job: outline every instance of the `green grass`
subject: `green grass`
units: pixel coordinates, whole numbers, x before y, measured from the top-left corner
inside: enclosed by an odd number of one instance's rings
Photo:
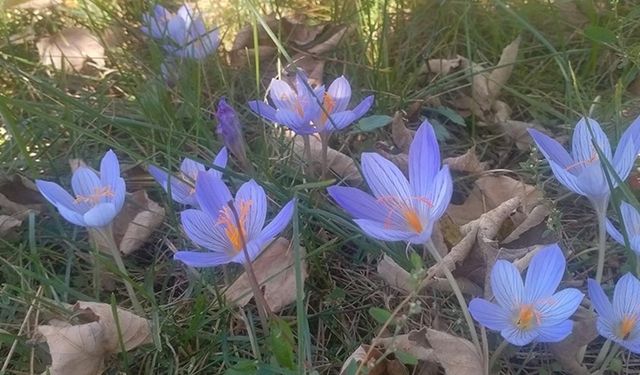
[[[143,188],[167,209],[167,219],[147,245],[125,261],[153,327],[154,343],[108,361],[109,373],[166,374],[268,374],[337,373],[345,359],[362,343],[369,343],[381,326],[367,313],[370,307],[393,309],[403,297],[375,277],[375,259],[386,252],[408,267],[403,244],[381,243],[365,237],[345,215],[327,199],[323,184],[313,185],[291,161],[290,144],[269,126],[249,112],[245,102],[265,96],[265,77],[255,66],[229,67],[223,51],[201,64],[183,64],[183,80],[168,88],[160,77],[161,50],[144,39],[138,30],[140,16],[149,5],[134,1],[75,1],[71,7],[34,11],[12,10],[0,16],[0,114],[7,136],[0,145],[2,171],[69,184],[68,158],[82,158],[94,167],[105,150],[113,147],[122,163],[129,188]],[[334,51],[328,54],[325,82],[343,73],[350,79],[356,100],[375,93],[375,114],[389,114],[435,97],[449,107],[455,91],[469,85],[468,71],[434,78],[419,73],[427,58],[452,58],[459,54],[488,67],[496,64],[503,48],[518,35],[523,35],[518,62],[500,98],[511,106],[514,119],[539,123],[558,136],[569,133],[576,119],[591,110],[612,135],[618,135],[637,113],[638,98],[625,90],[638,74],[640,64],[640,11],[629,1],[598,8],[589,1],[576,0],[587,22],[579,27],[544,1],[422,1],[362,0],[350,2],[318,1],[253,2],[246,0],[208,10],[208,24],[218,24],[227,43],[244,24],[257,24],[271,10],[285,15],[295,8],[311,16],[309,22],[326,21],[351,25],[354,32]],[[220,302],[224,277],[219,270],[202,270],[194,275],[172,260],[171,244],[179,249],[190,245],[179,229],[178,210],[148,176],[137,175],[134,167],[153,163],[174,170],[185,155],[207,162],[220,147],[211,114],[219,97],[224,96],[238,109],[246,131],[254,173],[245,175],[232,165],[226,175],[232,187],[254,177],[278,205],[297,195],[297,214],[287,236],[306,248],[309,276],[295,303],[279,314],[281,321],[293,332],[294,368],[284,370],[274,359],[274,346],[261,332],[256,308],[240,310]],[[64,222],[50,206],[41,214],[26,220],[17,239],[0,239],[0,358],[5,358],[15,343],[7,374],[41,373],[47,361],[44,349],[29,342],[33,327],[54,315],[56,304],[90,299],[129,307],[125,291],[94,293],[86,231]],[[575,256],[568,261],[576,280],[583,280],[595,268],[595,253],[584,254],[594,246],[595,223],[585,201],[565,192],[537,162],[532,169],[520,166],[534,161],[536,153],[519,152],[495,130],[480,127],[472,115],[463,127],[441,119],[451,136],[441,144],[445,156],[462,154],[473,143],[495,168],[510,169],[527,181],[542,186],[557,210],[557,230],[563,248]],[[24,32],[33,21],[37,37],[73,24],[88,27],[104,37],[116,29],[117,40],[108,50],[110,72],[77,75],[54,72],[39,65],[34,41],[11,43],[9,37]],[[470,338],[452,294],[434,292],[419,297],[424,310],[408,318],[403,330],[431,325],[436,318],[443,329]],[[390,141],[387,129],[358,135],[338,134],[331,144],[358,159],[361,152],[371,150],[377,140]],[[527,373],[558,368],[546,352],[541,356],[524,348],[505,365],[505,373]],[[583,36],[586,25],[596,25],[617,35],[613,43],[603,44],[604,35]],[[637,370],[637,364],[623,353],[618,358]],[[617,247],[610,256],[624,261],[626,255]],[[607,281],[616,277],[614,264],[607,269]],[[589,346],[588,362],[601,345]],[[25,317],[34,298],[37,312]],[[109,259],[101,265],[116,271]],[[233,267],[226,271],[233,276],[240,270]]]

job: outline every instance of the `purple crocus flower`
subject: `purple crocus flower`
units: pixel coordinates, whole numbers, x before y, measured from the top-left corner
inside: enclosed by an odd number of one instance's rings
[[[245,246],[251,260],[255,259],[266,245],[272,241],[288,224],[293,214],[294,204],[293,200],[287,203],[268,225],[264,226],[267,212],[267,200],[264,190],[256,182],[252,180],[243,184],[237,192],[234,200],[227,187],[221,179],[204,172],[200,172],[196,185],[196,196],[201,209],[189,209],[181,212],[181,221],[186,234],[192,241],[208,250],[207,252],[193,251],[180,251],[175,254],[174,258],[194,267],[210,267],[232,262],[237,263],[244,263],[243,246]],[[232,201],[238,216],[237,222],[232,209],[227,204]]]
[[[640,214],[636,208],[627,202],[621,202],[620,210],[625,231],[628,237],[631,250],[640,255]],[[607,227],[607,231],[612,238],[617,242],[625,246],[624,236],[620,233],[608,219],[606,223]]]
[[[343,129],[359,119],[368,111],[373,103],[374,96],[368,96],[354,108],[350,110],[347,109],[351,98],[351,87],[344,75],[333,81],[326,91],[323,85],[310,90],[305,73],[300,72],[296,73],[296,85],[295,89],[283,80],[272,79],[269,92],[273,106],[261,101],[252,101],[247,104],[258,115],[270,121],[284,125],[300,135],[308,135],[318,133],[329,133]]]
[[[143,21],[142,32],[155,39],[161,41],[164,49],[172,56],[200,60],[215,52],[220,42],[218,29],[207,31],[201,15],[197,9],[193,9],[186,4],[181,6],[175,14],[170,12],[160,5],[156,5],[151,12],[144,14],[142,18]]]
[[[100,171],[99,175],[87,167],[80,167],[73,172],[71,183],[75,198],[74,198],[58,184],[48,181],[36,180],[36,185],[41,194],[51,203],[52,203],[63,217],[73,224],[85,227],[99,228],[108,226],[122,209],[126,191],[124,179],[120,175],[120,167],[117,157],[113,151],[109,150],[101,160]]]
[[[246,154],[246,144],[244,136],[242,132],[242,127],[236,112],[226,101],[227,100],[223,97],[219,100],[216,115],[218,125],[216,129],[217,134],[224,144],[241,163],[243,166],[247,167],[249,163]]]
[[[439,148],[433,128],[426,119],[420,126],[410,147],[408,167],[409,171],[409,180],[404,176],[398,167],[388,160],[375,153],[362,153],[362,172],[374,196],[355,188],[334,186],[328,188],[328,192],[339,205],[353,216],[355,221],[366,234],[377,239],[388,241],[404,241],[421,245],[430,239],[434,224],[446,210],[452,195],[452,181],[448,166],[441,167]]]
[[[186,157],[182,162],[180,168],[180,174],[177,176],[173,176],[161,169],[153,165],[149,166],[148,171],[163,188],[165,191],[169,192],[169,186],[171,194],[173,200],[179,203],[196,207],[198,206],[195,194],[195,188],[197,179],[200,172],[206,172],[217,178],[222,178],[222,172],[215,169],[208,169],[202,164]],[[228,156],[226,148],[223,147],[218,154],[214,157],[213,165],[220,168],[225,168],[227,163]]]
[[[531,260],[524,284],[517,268],[510,262],[498,259],[491,272],[491,285],[497,304],[476,297],[469,303],[469,311],[475,320],[484,326],[492,330],[500,331],[505,340],[514,345],[523,346],[533,341],[544,342],[558,342],[567,337],[572,331],[573,323],[569,318],[577,309],[585,294],[571,287],[555,293],[565,271],[565,259],[559,247],[555,243],[540,250]]]
[[[610,194],[610,190],[602,164],[594,146],[594,142],[612,166],[620,179],[625,180],[630,172],[637,155],[640,144],[637,139],[640,135],[640,118],[635,120],[623,135],[613,156],[609,140],[597,121],[589,118],[582,118],[577,124],[573,134],[571,155],[566,151],[561,144],[548,136],[534,129],[528,130],[542,153],[548,161],[556,178],[571,191],[589,198],[597,212],[601,215],[605,214]],[[618,186],[616,180],[612,178],[611,182],[613,186]],[[593,138],[589,128],[590,126],[593,133]]]
[[[597,324],[597,329],[600,335],[619,344],[634,353],[640,354],[640,281],[628,272],[619,279],[615,287],[613,297],[613,305],[610,301],[599,284],[593,279],[588,279],[588,289],[589,297],[598,315]]]

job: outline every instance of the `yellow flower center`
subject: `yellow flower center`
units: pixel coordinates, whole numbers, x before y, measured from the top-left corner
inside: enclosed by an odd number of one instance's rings
[[[406,209],[403,213],[403,217],[404,217],[408,225],[413,231],[417,233],[421,233],[423,229],[423,227],[419,217],[415,210],[411,209]]]
[[[378,197],[377,201],[379,202],[389,210],[384,222],[386,227],[391,227],[391,216],[395,213],[399,214],[404,218],[407,228],[414,232],[419,234],[423,231],[424,227],[422,220],[418,213],[417,209],[413,205],[401,198],[389,196]],[[433,206],[425,197],[412,197],[411,200],[417,200],[431,207]]]
[[[618,336],[624,340],[627,339],[636,326],[637,320],[635,315],[631,315],[629,316],[625,316],[620,323],[618,329]]]
[[[77,195],[74,203],[78,204],[83,203],[88,203],[92,205],[98,204],[103,198],[108,197],[112,197],[116,194],[112,191],[110,186],[103,186],[95,188],[93,193],[89,195]]]
[[[518,311],[515,317],[514,322],[517,327],[522,330],[529,330],[533,327],[535,323],[540,324],[540,313],[531,305],[522,305]]]
[[[252,202],[250,201],[240,201],[236,203],[238,219],[237,220],[233,212],[230,207],[224,206],[221,210],[218,218],[217,223],[225,226],[225,233],[234,251],[239,252],[243,247],[244,241],[247,241],[246,232],[246,223]]]

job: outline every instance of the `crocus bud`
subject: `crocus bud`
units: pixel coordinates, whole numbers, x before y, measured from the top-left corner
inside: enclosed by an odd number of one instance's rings
[[[223,97],[219,100],[216,114],[216,118],[218,122],[216,132],[219,138],[227,148],[236,158],[239,162],[242,168],[246,170],[251,166],[247,158],[245,140],[242,132],[241,125],[236,112],[226,101],[227,100]]]

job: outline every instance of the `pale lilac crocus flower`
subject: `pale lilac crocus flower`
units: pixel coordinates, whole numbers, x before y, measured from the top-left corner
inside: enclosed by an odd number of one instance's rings
[[[246,143],[241,124],[236,111],[226,102],[226,98],[222,97],[219,101],[215,116],[218,122],[216,132],[219,138],[236,158],[244,169],[249,168],[250,164],[246,152]]]
[[[632,125],[625,131],[621,138],[615,153],[612,155],[611,146],[607,137],[596,120],[588,118],[582,118],[577,124],[573,134],[571,154],[566,151],[562,145],[550,137],[534,129],[528,130],[542,153],[548,161],[556,178],[568,189],[589,199],[599,215],[605,215],[610,195],[610,190],[605,173],[604,167],[594,146],[594,142],[612,167],[619,178],[624,181],[628,176],[632,168],[640,147],[638,140],[640,133],[640,118],[636,119]],[[617,186],[616,179],[610,178],[613,187]],[[589,131],[590,126],[593,134]]]
[[[170,192],[173,200],[182,204],[194,207],[198,207],[195,191],[196,182],[200,172],[206,172],[218,178],[222,178],[222,172],[213,168],[209,169],[202,164],[186,157],[181,163],[179,175],[174,176],[153,165],[149,166],[148,171],[163,188],[165,191]],[[223,147],[214,158],[213,165],[224,170],[227,164],[228,156],[227,149]]]
[[[124,180],[120,175],[120,167],[117,157],[113,151],[109,150],[101,160],[99,175],[89,168],[84,166],[80,167],[73,172],[71,184],[75,197],[73,197],[59,185],[50,181],[36,180],[36,185],[41,194],[56,207],[59,213],[67,220],[76,225],[92,228],[103,228],[108,226],[122,209],[124,203],[126,190]]]
[[[160,5],[156,5],[152,11],[143,15],[142,20],[143,25],[141,29],[144,33],[162,43],[163,49],[173,57],[201,60],[215,52],[220,42],[218,29],[207,30],[201,15],[197,9],[193,9],[188,5],[184,3],[175,14]]]
[[[335,186],[329,187],[328,191],[332,198],[345,210],[354,217],[354,220],[365,233],[374,238],[387,241],[404,241],[415,244],[424,244],[430,239],[434,224],[444,213],[450,201],[452,193],[452,181],[448,166],[441,167],[439,148],[433,128],[426,119],[420,126],[410,147],[408,164],[409,174],[408,180],[396,165],[376,153],[362,153],[362,172],[374,196],[355,188]]]
[[[620,206],[620,210],[622,218],[622,222],[629,241],[630,249],[640,256],[640,214],[636,208],[630,204],[623,201]],[[623,245],[625,245],[624,237],[620,231],[607,219],[607,231],[612,238],[617,242]]]
[[[619,279],[615,287],[613,295],[613,305],[610,301],[599,284],[593,279],[588,279],[588,289],[589,297],[598,315],[596,327],[600,335],[626,348],[635,354],[640,354],[640,281],[628,272]]]
[[[210,267],[230,263],[246,263],[243,251],[244,246],[252,262],[260,253],[290,222],[294,208],[294,200],[288,202],[269,224],[265,225],[267,210],[267,198],[263,188],[252,180],[243,184],[233,198],[229,190],[222,180],[205,172],[200,172],[196,185],[196,196],[201,209],[189,209],[181,212],[181,223],[189,239],[208,251],[180,251],[175,254],[174,258],[190,266],[197,267]],[[231,200],[238,216],[237,220],[232,209],[227,205]]]
[[[469,312],[480,324],[492,330],[499,331],[504,339],[514,345],[521,346],[533,342],[558,342],[567,337],[572,331],[573,323],[569,318],[578,308],[584,296],[578,289],[569,288],[556,292],[564,273],[566,261],[559,247],[555,244],[541,249],[533,258],[529,266],[524,283],[518,270],[512,263],[505,260],[498,260],[492,268],[490,282],[497,304],[481,298],[474,298],[469,304]]]
[[[370,108],[373,103],[374,96],[368,96],[352,109],[347,109],[352,95],[351,87],[347,79],[343,76],[336,78],[326,91],[324,85],[311,89],[307,82],[307,76],[299,71],[296,75],[295,89],[283,80],[272,79],[269,91],[269,97],[273,105],[260,101],[252,101],[247,104],[258,115],[268,120],[285,126],[300,135],[327,134],[344,129],[362,117]]]

